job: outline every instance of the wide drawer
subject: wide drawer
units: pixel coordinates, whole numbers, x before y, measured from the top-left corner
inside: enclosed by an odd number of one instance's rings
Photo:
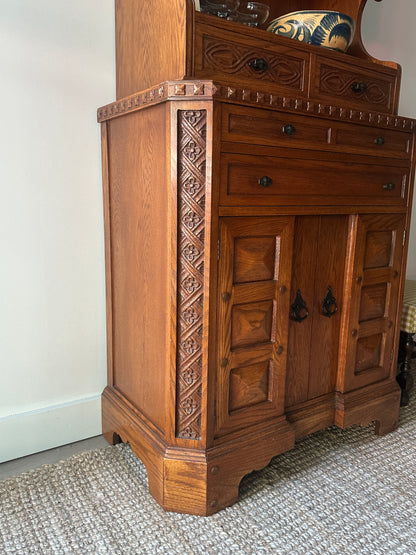
[[[315,61],[311,86],[310,97],[314,99],[327,101],[341,105],[345,104],[351,107],[374,110],[390,113],[396,111],[396,95],[397,75],[394,71],[390,74],[387,67],[383,73],[380,68],[376,71],[360,68],[351,64],[333,63],[326,57],[317,57]]]
[[[220,201],[221,205],[237,205],[258,204],[262,205],[299,203],[302,196],[304,204],[337,205],[349,204],[368,205],[404,205],[409,174],[408,167],[357,163],[318,159],[269,156],[256,156],[245,154],[223,153],[221,157],[221,180]]]
[[[317,149],[347,153],[367,154],[373,156],[400,158],[409,158],[410,154],[413,134],[409,132],[392,130],[353,124],[341,123],[317,117],[295,115],[290,113],[242,106],[224,103],[222,107],[222,140],[227,141],[272,146],[280,146],[313,150]]]
[[[195,31],[194,62],[194,74],[196,78],[222,79],[227,78],[227,82],[244,79],[245,83],[256,82],[255,86],[258,87],[261,80],[263,88],[266,84],[279,85],[279,90],[290,92],[306,96],[307,92],[305,89],[309,73],[309,56],[307,52],[274,44],[267,40],[261,40],[239,34],[203,24],[198,24]]]

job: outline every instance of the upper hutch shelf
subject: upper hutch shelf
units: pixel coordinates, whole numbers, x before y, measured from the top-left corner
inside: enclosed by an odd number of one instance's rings
[[[270,16],[264,27],[273,19],[287,13],[299,10],[334,10],[344,12],[356,21],[356,30],[353,42],[347,54],[342,54],[275,35],[262,29],[255,29],[195,11],[194,0],[159,0],[155,2],[146,3],[141,0],[116,0],[116,51],[117,99],[133,94],[167,80],[174,80],[212,77],[198,71],[197,60],[201,44],[198,40],[200,29],[207,26],[219,29],[218,33],[230,31],[248,42],[263,39],[266,48],[275,46],[307,53],[318,52],[323,55],[342,62],[347,55],[350,64],[352,56],[359,58],[365,67],[365,62],[391,69],[396,81],[400,81],[400,67],[395,63],[376,60],[367,53],[362,43],[361,30],[361,19],[367,0],[263,0],[270,8]]]

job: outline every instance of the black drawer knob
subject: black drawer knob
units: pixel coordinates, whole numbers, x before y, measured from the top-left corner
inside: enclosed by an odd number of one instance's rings
[[[293,135],[296,131],[296,129],[293,125],[289,124],[285,125],[283,128],[284,135],[285,134],[289,136]]]
[[[259,72],[264,71],[268,69],[268,63],[265,59],[261,58],[258,58],[251,60],[248,64],[253,70]]]
[[[267,176],[262,176],[258,181],[259,184],[266,188],[272,185],[273,181],[272,178],[271,178]]]
[[[385,141],[385,139],[381,136],[374,138],[374,143],[379,146],[380,146],[384,145]]]
[[[354,93],[364,93],[367,89],[368,87],[366,83],[360,82],[356,82],[351,85],[351,88]]]
[[[388,191],[393,191],[395,188],[395,184],[390,182],[391,183],[384,184],[383,187],[385,189]]]

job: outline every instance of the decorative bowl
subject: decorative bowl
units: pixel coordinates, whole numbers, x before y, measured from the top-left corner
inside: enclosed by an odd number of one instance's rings
[[[267,30],[276,34],[301,41],[311,44],[320,46],[341,52],[345,52],[351,44],[355,30],[355,21],[349,16],[340,12],[334,11],[300,11],[287,14],[275,19],[268,25]]]

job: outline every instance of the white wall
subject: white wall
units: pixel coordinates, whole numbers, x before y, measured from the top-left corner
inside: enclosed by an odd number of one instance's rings
[[[1,115],[0,154],[1,190],[0,219],[0,461],[9,459],[95,435],[100,433],[100,394],[106,382],[104,259],[99,128],[96,122],[96,108],[115,99],[113,0],[0,0],[0,95]],[[400,61],[403,68],[401,111],[403,115],[416,117],[416,73],[413,69],[415,53],[413,30],[416,24],[414,0],[376,2],[369,0],[364,16],[364,40],[368,50],[376,57]],[[412,225],[408,275],[416,278],[416,213]]]
[[[0,165],[1,178],[0,231],[0,460],[6,460],[101,433],[99,396],[105,384],[106,367],[103,227],[99,127],[96,121],[96,108],[115,99],[114,38],[114,0],[0,0],[0,104],[1,108]]]
[[[363,19],[363,41],[368,52],[378,59],[396,61],[402,66],[402,80],[399,113],[404,116],[416,118],[416,73],[415,69],[416,57],[415,29],[416,25],[416,5],[415,0],[385,0],[379,3],[372,0],[368,0]],[[408,256],[407,277],[416,280],[416,199],[413,204],[412,220],[411,224]]]

